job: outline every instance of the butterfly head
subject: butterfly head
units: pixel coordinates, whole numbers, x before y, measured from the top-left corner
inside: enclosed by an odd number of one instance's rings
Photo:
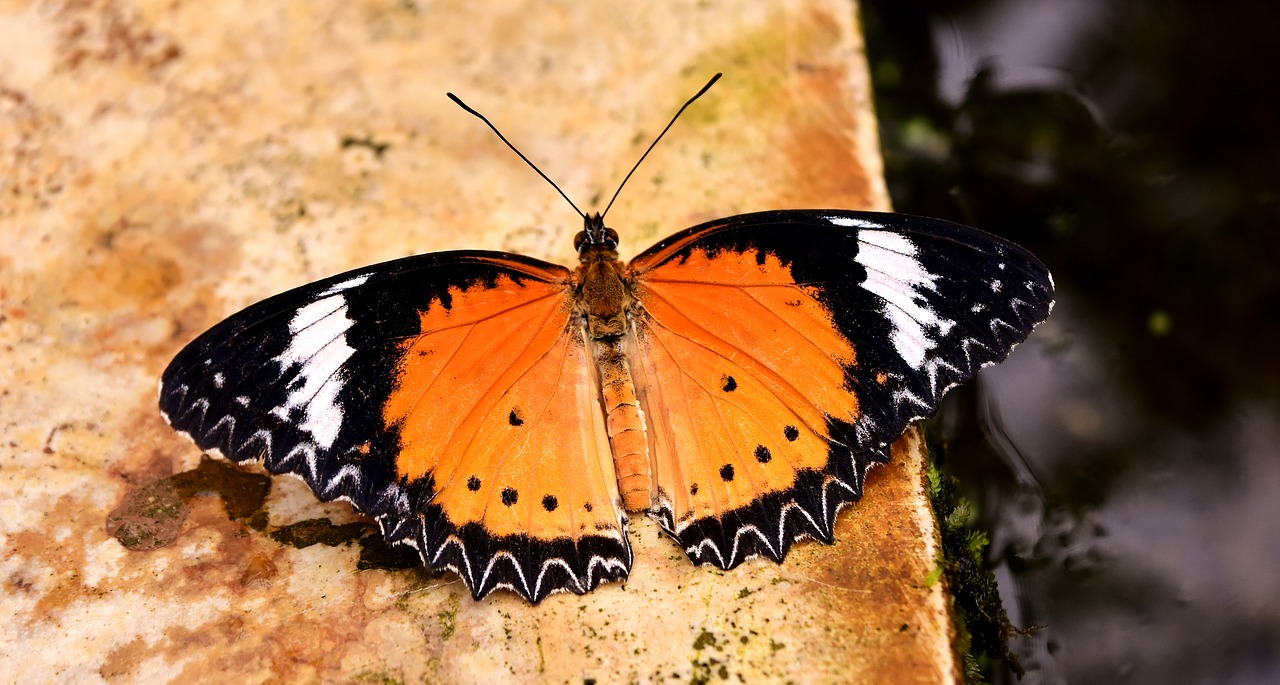
[[[575,249],[580,255],[590,248],[602,248],[609,250],[616,248],[618,241],[618,234],[614,229],[606,227],[603,222],[603,216],[599,213],[584,215],[584,229],[575,236],[574,243]]]

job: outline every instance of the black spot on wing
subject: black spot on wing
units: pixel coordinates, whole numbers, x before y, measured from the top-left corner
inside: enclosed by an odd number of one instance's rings
[[[522,417],[518,414],[517,410],[513,408],[510,413],[508,417],[508,421],[510,426],[516,427],[521,426],[525,423]]]
[[[477,476],[473,475],[468,478],[467,485],[468,490],[475,492],[479,490],[481,486],[481,480]]]
[[[558,507],[558,501],[556,497],[552,495],[545,495],[541,502],[544,509],[548,512],[554,512]]]
[[[722,380],[722,390],[725,392],[733,392],[737,387],[737,383],[733,376],[725,376]]]
[[[735,474],[735,470],[733,464],[725,464],[719,469],[719,474],[725,482],[729,482],[733,481]]]
[[[757,445],[754,452],[754,455],[757,461],[762,464],[768,463],[771,461],[772,457],[770,450],[764,445]]]
[[[502,503],[509,507],[514,505],[518,502],[519,496],[518,491],[510,487],[505,487],[500,494]]]

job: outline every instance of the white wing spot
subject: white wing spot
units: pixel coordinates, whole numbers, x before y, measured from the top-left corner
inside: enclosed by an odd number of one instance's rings
[[[916,258],[917,247],[904,236],[896,233],[864,230],[858,233],[859,249],[856,259],[867,271],[867,279],[860,286],[885,300],[885,305],[881,310],[893,328],[891,340],[898,354],[912,367],[918,369],[923,366],[928,352],[937,345],[926,329],[936,328],[939,336],[944,336],[955,323],[938,316],[936,312],[926,304],[919,303],[925,291],[936,291],[937,276],[927,271]]]
[[[368,280],[370,275],[366,274],[349,279],[333,285],[319,294],[323,297],[336,294],[363,284]]]
[[[852,228],[871,229],[876,229],[883,228],[882,224],[852,217],[834,216],[826,216],[825,219],[829,222],[836,225]]]
[[[337,374],[342,366],[356,351],[346,343],[345,333],[355,322],[347,316],[347,303],[340,294],[315,301],[298,310],[288,327],[293,336],[288,346],[275,360],[284,368],[296,365],[300,367],[297,375],[302,382],[290,392],[283,406],[272,409],[273,414],[286,419],[291,409],[303,408],[303,420],[298,428],[311,434],[319,446],[329,450],[335,442],[344,418],[343,411],[336,400],[342,385]]]

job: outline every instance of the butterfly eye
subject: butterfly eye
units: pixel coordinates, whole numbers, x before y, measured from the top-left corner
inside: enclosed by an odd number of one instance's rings
[[[617,246],[618,240],[618,233],[613,229],[597,225],[587,227],[587,229],[580,232],[574,237],[574,246],[576,251],[581,252],[584,246],[602,246],[611,249]]]

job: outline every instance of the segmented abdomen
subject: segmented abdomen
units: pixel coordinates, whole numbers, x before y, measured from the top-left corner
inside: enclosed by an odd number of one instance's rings
[[[600,375],[602,394],[606,416],[606,424],[614,460],[619,489],[626,511],[640,511],[648,508],[651,501],[651,477],[645,421],[637,397],[628,362],[622,349],[620,338],[593,339],[593,353]]]

